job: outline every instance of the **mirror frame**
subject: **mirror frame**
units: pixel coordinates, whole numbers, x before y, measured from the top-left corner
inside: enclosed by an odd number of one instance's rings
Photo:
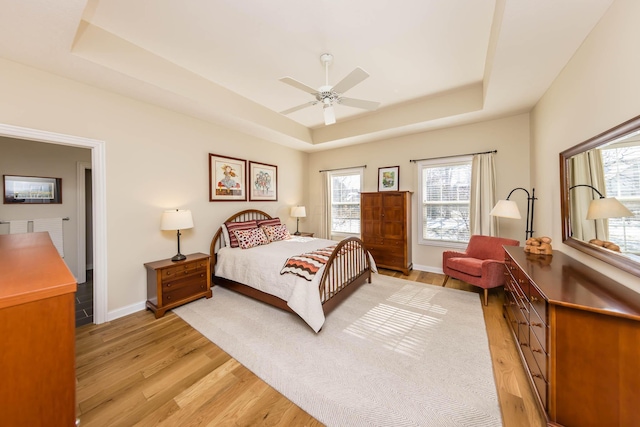
[[[563,243],[585,253],[639,277],[640,275],[640,263],[622,255],[612,251],[592,245],[586,242],[576,239],[570,236],[569,194],[569,178],[567,173],[569,158],[577,154],[593,149],[631,133],[640,130],[640,116],[636,117],[560,153],[560,178],[561,200],[562,230],[562,235]]]

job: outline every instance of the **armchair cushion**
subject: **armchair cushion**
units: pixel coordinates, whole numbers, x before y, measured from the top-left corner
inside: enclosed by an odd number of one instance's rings
[[[484,260],[474,258],[464,257],[457,257],[448,259],[448,268],[455,270],[474,276],[480,277],[482,274],[482,267]]]

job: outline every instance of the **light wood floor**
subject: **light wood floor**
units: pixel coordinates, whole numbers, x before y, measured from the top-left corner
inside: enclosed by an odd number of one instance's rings
[[[317,426],[321,424],[261,380],[171,312],[156,320],[151,312],[143,311],[100,325],[87,325],[77,328],[77,411],[82,427],[99,426],[201,426]],[[544,421],[536,409],[533,396],[507,325],[502,315],[503,291],[492,290],[484,314],[493,362],[494,374],[505,427],[544,426]],[[415,270],[408,276],[383,269],[384,274],[437,286],[441,286],[444,276]],[[480,290],[460,281],[451,279],[446,286],[480,294]]]

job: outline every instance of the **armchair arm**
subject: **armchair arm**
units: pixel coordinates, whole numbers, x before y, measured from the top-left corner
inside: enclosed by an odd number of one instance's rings
[[[490,283],[494,285],[493,287],[504,285],[505,281],[505,272],[504,261],[495,260],[491,259],[487,259],[482,262],[482,275],[484,283]]]

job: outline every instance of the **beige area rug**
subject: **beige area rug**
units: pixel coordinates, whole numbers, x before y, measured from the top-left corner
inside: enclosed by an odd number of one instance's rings
[[[477,294],[422,284],[375,274],[372,284],[365,284],[329,315],[322,330],[317,335],[297,316],[219,287],[214,287],[212,299],[201,299],[174,310],[178,315],[262,379],[321,422],[329,426],[498,426],[502,424],[481,304]]]

